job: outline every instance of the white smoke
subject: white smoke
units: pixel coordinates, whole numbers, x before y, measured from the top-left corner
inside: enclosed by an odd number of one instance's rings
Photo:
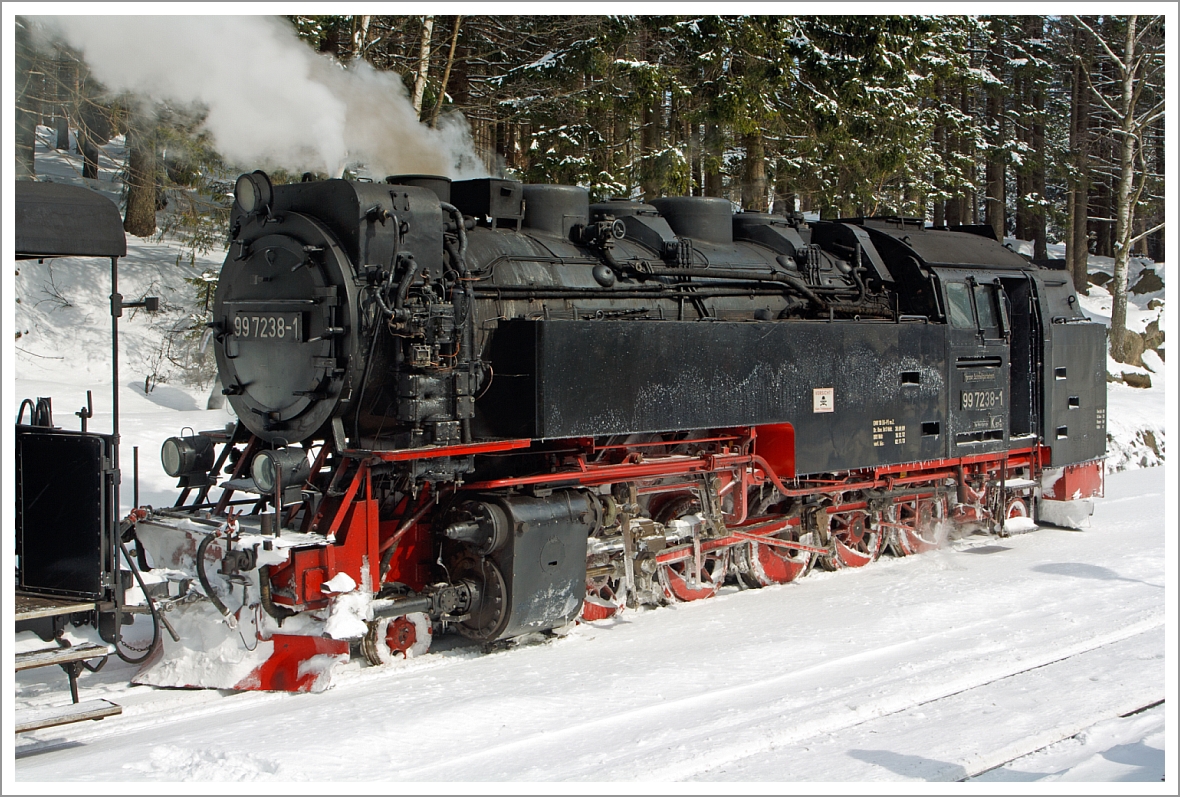
[[[273,17],[97,16],[32,17],[49,34],[81,52],[96,79],[113,92],[128,92],[149,100],[199,107],[207,112],[203,125],[226,160],[246,168],[265,165],[339,175],[348,164],[361,163],[375,176],[412,173],[440,174],[457,178],[484,176],[487,172],[474,151],[466,122],[458,114],[441,120],[438,130],[419,123],[399,74],[378,72],[362,60],[346,67],[312,51],[286,21]]]

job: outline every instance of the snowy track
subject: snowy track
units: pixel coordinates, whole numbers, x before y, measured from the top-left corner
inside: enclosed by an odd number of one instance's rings
[[[821,780],[838,770],[846,780],[899,780],[952,781],[970,778],[1078,733],[1102,721],[1112,719],[1163,700],[1163,640],[1155,625],[1130,636],[950,694],[891,711],[884,705],[858,707],[861,711],[878,709],[880,717],[817,733],[773,738],[766,749],[733,758],[721,764],[702,769],[697,780],[760,780],[771,770],[791,773],[792,779]],[[1126,662],[1150,663],[1151,667],[1127,673]]]
[[[24,735],[17,742],[17,779],[234,779],[467,781],[478,780],[957,780],[967,778],[1164,698],[1163,471],[1157,469],[1112,475],[1091,529],[1082,532],[1048,529],[963,550],[947,550],[833,574],[816,573],[795,584],[755,591],[729,591],[712,600],[626,615],[616,622],[580,626],[566,637],[486,655],[458,646],[381,670],[350,664],[330,691],[317,695],[236,694],[127,687],[128,669],[117,667],[81,679],[86,697],[106,697],[124,705],[123,717]],[[60,684],[47,693],[53,673],[18,678],[18,701],[27,706],[65,698]]]

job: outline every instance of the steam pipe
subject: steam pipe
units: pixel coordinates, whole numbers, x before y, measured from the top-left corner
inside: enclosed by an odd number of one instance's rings
[[[258,568],[259,576],[259,585],[260,599],[265,611],[281,625],[283,620],[298,613],[292,609],[275,604],[272,597],[270,577],[270,565],[265,565]]]
[[[444,245],[447,251],[455,260],[463,286],[463,292],[466,302],[466,315],[461,332],[467,363],[470,362],[475,353],[474,320],[474,295],[466,262],[467,240],[465,223],[463,215],[457,207],[449,203],[440,201],[440,207],[451,215],[454,220],[459,246],[458,252],[454,253],[448,243]],[[470,443],[473,439],[470,417],[460,418],[461,438],[464,443]],[[468,367],[469,385],[471,380],[471,371]]]
[[[440,207],[445,211],[451,214],[455,222],[456,228],[456,233],[460,244],[458,254],[459,258],[460,275],[467,276],[467,269],[465,260],[467,248],[467,240],[464,219],[462,214],[457,207],[449,203],[440,201]]]
[[[203,560],[205,552],[208,546],[214,539],[214,534],[206,535],[198,547],[196,554],[196,567],[199,580],[206,593],[206,595],[223,616],[229,616],[230,612],[223,602],[216,595],[211,586],[206,574]]]
[[[407,269],[398,288],[395,300],[394,309],[402,309],[408,296],[409,289],[417,274],[417,265],[412,254],[407,254],[405,258]]]
[[[729,269],[667,268],[653,267],[645,272],[655,276],[711,278],[748,281],[775,282],[785,284],[813,303],[819,309],[826,309],[827,303],[814,292],[798,277],[790,273],[776,272],[769,274],[758,273],[754,274],[739,270]]]

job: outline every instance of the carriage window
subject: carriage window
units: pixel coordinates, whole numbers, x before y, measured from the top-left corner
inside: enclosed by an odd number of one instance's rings
[[[994,328],[998,326],[995,298],[995,292],[992,286],[986,285],[975,285],[974,290],[976,308],[981,328]]]
[[[946,285],[948,300],[948,314],[950,322],[955,328],[972,329],[976,327],[972,311],[972,298],[968,287],[965,283],[951,282]]]

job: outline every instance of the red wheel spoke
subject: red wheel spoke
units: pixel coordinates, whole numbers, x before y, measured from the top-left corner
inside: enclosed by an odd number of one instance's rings
[[[821,566],[832,571],[841,567],[861,567],[875,561],[880,555],[882,548],[882,534],[880,530],[870,527],[867,514],[863,511],[832,516],[829,532],[833,541],[834,555],[821,557]]]
[[[728,551],[719,551],[702,557],[699,582],[696,577],[694,558],[661,564],[659,574],[667,598],[682,601],[692,601],[712,597],[724,582],[729,560]]]

